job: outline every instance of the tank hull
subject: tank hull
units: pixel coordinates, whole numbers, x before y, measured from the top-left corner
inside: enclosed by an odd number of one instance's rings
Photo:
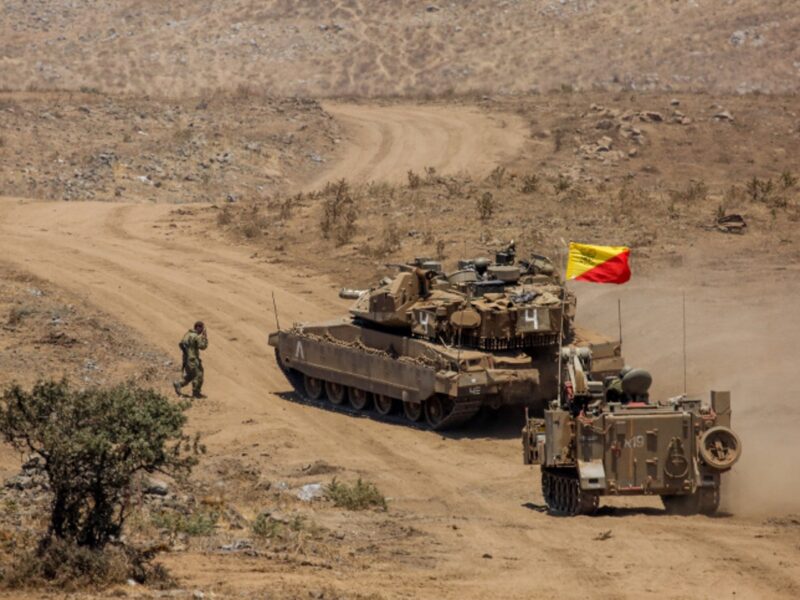
[[[463,423],[483,407],[526,406],[540,412],[556,392],[556,363],[554,359],[534,361],[527,356],[503,355],[473,350],[460,350],[387,331],[366,328],[344,320],[327,323],[296,326],[290,330],[275,332],[269,336],[269,344],[275,347],[277,359],[285,372],[341,387],[361,405],[366,394],[373,398],[390,399],[407,413],[410,404],[412,421],[420,409],[431,427],[440,429]],[[334,392],[338,401],[338,387],[333,387]]]

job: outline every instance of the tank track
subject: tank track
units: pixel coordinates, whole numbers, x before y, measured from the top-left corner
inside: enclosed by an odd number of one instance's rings
[[[542,468],[542,493],[549,512],[559,515],[568,516],[574,516],[582,514],[593,514],[599,506],[599,495],[583,491],[580,487],[577,471],[573,469],[550,469]]]
[[[298,371],[286,369],[280,360],[277,361],[294,390],[296,397],[304,404],[349,415],[369,418],[377,421],[395,424],[401,424],[423,430],[436,430],[453,429],[466,423],[479,413],[483,403],[479,400],[462,400],[455,403],[449,413],[438,422],[434,427],[423,419],[419,421],[413,421],[405,417],[400,409],[396,414],[381,415],[373,407],[362,410],[355,408],[346,402],[338,405],[332,403],[324,398],[317,400],[310,398],[304,391],[302,376]],[[395,399],[396,408],[402,406],[402,401]]]

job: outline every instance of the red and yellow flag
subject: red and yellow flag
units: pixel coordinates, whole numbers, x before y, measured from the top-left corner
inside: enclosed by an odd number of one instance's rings
[[[626,282],[630,279],[631,273],[629,265],[630,248],[623,246],[602,246],[574,243],[570,243],[567,270],[567,279],[600,283],[610,283],[621,284]]]

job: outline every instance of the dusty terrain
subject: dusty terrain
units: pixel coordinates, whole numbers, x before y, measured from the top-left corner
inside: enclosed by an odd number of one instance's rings
[[[694,90],[731,93],[796,91],[800,82],[799,18],[794,0],[623,0],[612,2],[593,0],[479,0],[472,2],[433,2],[414,0],[345,0],[340,2],[273,0],[256,4],[242,0],[223,2],[184,0],[170,2],[121,0],[105,2],[44,0],[8,0],[3,3],[0,21],[0,85],[18,89],[99,89],[103,91],[179,96],[245,84],[277,95],[372,96],[466,93],[524,93],[566,89]]]
[[[800,594],[800,477],[796,468],[800,414],[791,385],[800,326],[797,316],[800,202],[799,10],[791,0],[592,1],[422,2],[173,2],[7,0],[0,13],[0,384],[50,375],[92,384],[135,376],[170,393],[180,335],[198,317],[209,325],[211,346],[204,356],[208,398],[190,407],[189,428],[203,437],[209,449],[185,488],[169,480],[167,497],[145,493],[129,532],[137,542],[164,544],[160,559],[178,580],[172,591],[125,585],[113,590],[0,592],[0,597],[355,598],[797,598]],[[629,363],[651,369],[659,396],[683,392],[682,303],[686,297],[688,392],[705,398],[712,388],[733,391],[734,426],[744,441],[743,459],[724,481],[722,514],[714,518],[666,516],[657,499],[609,499],[597,516],[562,519],[545,513],[536,470],[522,465],[519,414],[508,413],[444,435],[342,414],[295,401],[265,339],[274,326],[338,316],[348,307],[335,293],[343,285],[369,285],[392,261],[437,254],[450,264],[463,255],[488,254],[513,237],[522,255],[539,250],[559,258],[565,240],[631,245],[634,277],[625,287],[577,285],[579,324],[613,336],[617,331],[617,299],[622,300],[624,351]],[[46,495],[13,486],[0,490],[0,568],[40,521]],[[302,502],[296,495],[305,484],[328,484],[334,479],[374,481],[388,499],[388,511],[349,512],[324,501]],[[323,230],[325,209],[338,195],[346,197],[352,219]],[[724,234],[712,226],[721,213],[740,213],[749,224],[745,235]],[[0,477],[14,476],[21,457],[0,449]],[[277,535],[258,539],[251,527],[265,510]],[[190,527],[160,513],[172,504],[187,512]]]
[[[46,203],[6,197],[0,215],[4,254],[18,267],[86,299],[136,330],[159,351],[170,352],[187,322],[202,314],[210,327],[212,344],[207,354],[209,399],[191,408],[191,426],[204,435],[211,451],[206,479],[221,459],[236,459],[258,472],[286,476],[287,465],[304,465],[319,460],[375,481],[390,499],[390,522],[414,528],[413,540],[396,545],[396,534],[352,548],[353,559],[319,563],[314,560],[284,561],[194,545],[162,555],[183,586],[227,597],[245,597],[278,589],[287,597],[326,590],[328,595],[455,597],[528,597],[532,588],[546,597],[638,597],[642,596],[711,597],[736,594],[741,597],[794,597],[798,594],[800,530],[796,526],[798,480],[791,463],[796,408],[782,390],[790,372],[787,351],[799,333],[797,319],[786,318],[793,299],[794,245],[777,244],[773,253],[765,230],[734,237],[718,233],[621,289],[579,288],[581,318],[588,324],[614,331],[614,295],[624,298],[626,353],[634,363],[653,367],[661,393],[680,391],[680,356],[676,337],[677,293],[686,290],[689,300],[690,390],[703,395],[717,385],[732,388],[736,402],[735,424],[748,444],[743,463],[727,483],[726,512],[717,519],[666,517],[654,500],[611,501],[600,517],[562,520],[544,514],[533,471],[521,465],[517,422],[446,436],[332,413],[279,397],[289,389],[265,344],[264,333],[273,327],[271,295],[274,291],[283,323],[337,315],[345,306],[332,292],[337,282],[309,267],[288,269],[255,252],[250,242],[237,247],[199,231],[185,213],[204,207],[121,203]],[[346,536],[351,526],[322,512],[318,519],[332,519]],[[368,531],[386,519],[378,512],[366,525]],[[256,493],[255,502],[272,505],[272,495]],[[229,545],[243,535],[221,531]],[[610,528],[611,539],[596,539]],[[310,480],[327,482],[331,473]],[[402,555],[385,555],[389,547]]]

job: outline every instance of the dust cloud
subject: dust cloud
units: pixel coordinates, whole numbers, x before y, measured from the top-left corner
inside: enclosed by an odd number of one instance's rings
[[[795,303],[800,287],[762,269],[754,271],[697,260],[676,268],[642,274],[623,287],[570,283],[579,298],[579,324],[614,337],[618,331],[617,300],[622,302],[623,350],[629,365],[650,369],[654,376],[653,394],[657,399],[680,395],[684,389],[683,346],[683,300],[686,296],[686,381],[688,394],[708,401],[711,390],[731,390],[733,411],[732,426],[742,440],[743,454],[737,466],[723,478],[723,509],[741,515],[760,515],[800,511],[800,473],[795,464],[800,452],[800,438],[796,434],[800,411],[790,384],[795,367],[794,341],[800,338],[800,320],[796,316]]]

